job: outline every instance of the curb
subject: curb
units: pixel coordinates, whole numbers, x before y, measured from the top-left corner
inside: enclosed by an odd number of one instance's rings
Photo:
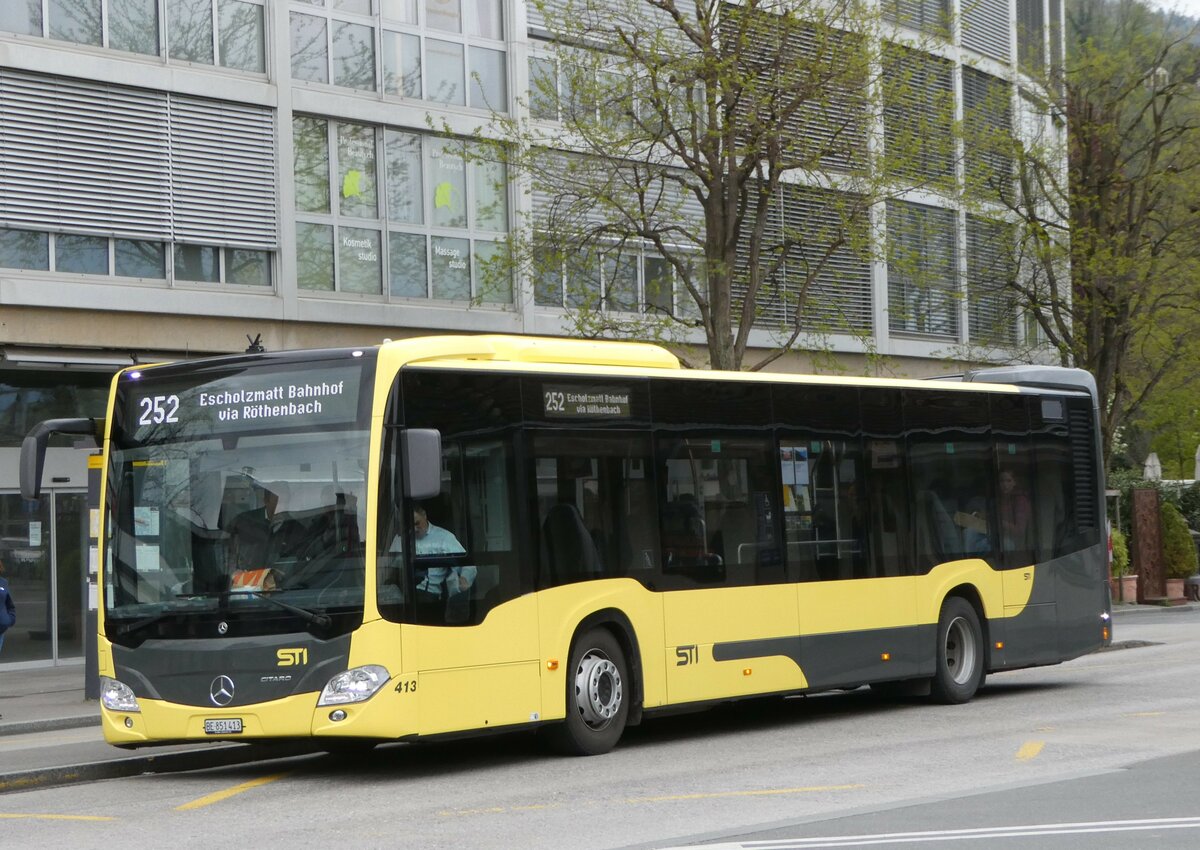
[[[81,716],[56,718],[28,721],[17,721],[0,723],[0,737],[12,735],[19,735],[58,730],[89,727],[101,725],[101,718],[97,715],[85,715]]]
[[[315,750],[308,744],[250,745],[237,743],[213,747],[206,750],[142,756],[82,764],[33,769],[0,775],[0,794],[101,780],[123,778],[151,773],[165,773],[207,769],[312,754]]]
[[[1113,604],[1112,611],[1114,616],[1146,612],[1154,613],[1197,610],[1200,606],[1193,603],[1187,603],[1175,605],[1131,604],[1118,604]]]

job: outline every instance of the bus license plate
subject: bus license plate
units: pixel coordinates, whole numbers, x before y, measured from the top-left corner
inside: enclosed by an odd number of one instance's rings
[[[206,719],[204,722],[204,730],[206,734],[234,734],[243,732],[243,721],[239,718],[227,718],[225,719]]]

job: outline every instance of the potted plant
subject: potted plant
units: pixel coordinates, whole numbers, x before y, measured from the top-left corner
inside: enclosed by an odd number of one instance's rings
[[[1164,501],[1162,508],[1163,544],[1163,559],[1167,582],[1167,601],[1178,602],[1184,600],[1184,588],[1185,580],[1197,572],[1197,553],[1183,515],[1173,504]]]
[[[1137,575],[1130,572],[1130,558],[1126,536],[1118,529],[1114,529],[1111,534],[1112,554],[1112,594],[1114,599],[1125,602],[1135,602],[1137,598]]]

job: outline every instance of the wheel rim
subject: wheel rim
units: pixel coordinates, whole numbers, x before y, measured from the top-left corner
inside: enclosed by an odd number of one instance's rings
[[[623,699],[623,685],[619,669],[604,653],[596,648],[585,653],[577,669],[575,679],[575,691],[576,703],[582,719],[587,726],[595,730],[603,729],[611,723],[619,710]]]
[[[977,652],[978,648],[975,633],[964,618],[956,617],[948,626],[945,642],[945,662],[948,673],[956,684],[963,685],[969,683],[975,674]]]

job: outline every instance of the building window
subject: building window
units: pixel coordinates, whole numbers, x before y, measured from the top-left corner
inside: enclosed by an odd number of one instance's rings
[[[290,18],[291,40],[291,59],[292,75],[294,79],[318,82],[328,82],[329,78],[327,63],[327,20],[315,16],[293,12]]]
[[[58,234],[55,239],[55,270],[62,272],[98,275],[107,275],[109,271],[109,240],[102,237],[68,234]]]
[[[44,16],[42,0],[3,0],[0,4],[0,31],[36,36],[152,56],[160,56],[160,0],[46,0]],[[227,67],[235,70],[265,73],[265,0],[163,0],[168,57],[175,60]]]
[[[127,52],[156,56],[160,54],[158,0],[108,0],[108,35],[110,48]]]
[[[114,244],[114,271],[116,276],[157,279],[165,279],[165,248],[163,243],[137,240],[115,239]]]
[[[53,39],[98,46],[102,44],[101,0],[48,0],[48,36]]]
[[[507,58],[501,0],[381,0],[374,15],[369,0],[343,0],[327,9],[321,4],[294,0],[291,15],[291,65],[296,79],[367,91],[381,90],[387,95],[504,112],[508,112]]]
[[[0,268],[167,281],[168,245],[161,242],[71,234],[16,230],[0,228]],[[171,249],[173,281],[270,287],[272,283],[270,251],[202,245],[175,244]]]
[[[212,13],[212,0],[167,0],[168,42],[168,54],[170,58],[205,64],[214,64],[214,31]]]
[[[532,273],[535,305],[612,312],[655,314],[693,320],[699,315],[695,300],[679,277],[678,271],[672,262],[654,252],[648,245],[637,250],[629,241],[623,246],[603,246],[580,251],[577,247],[555,246],[548,238],[535,241],[532,254]],[[698,254],[695,267],[688,271],[693,280],[703,279]]]
[[[219,40],[218,45],[221,65],[239,70],[261,73],[265,71],[264,16],[264,6],[258,3],[241,0],[219,0],[218,11]]]
[[[512,304],[512,289],[505,245],[500,241],[508,230],[508,186],[505,166],[485,159],[463,141],[385,128],[300,116],[294,118],[295,174],[297,189],[297,258],[300,289],[401,298],[418,298]]]
[[[43,36],[42,0],[10,0],[0,4],[0,31],[15,33],[24,35]]]
[[[955,226],[956,215],[953,211],[900,201],[889,201],[886,208],[887,222],[888,294],[889,327],[892,332],[951,339],[957,339],[959,331],[959,307]]]

